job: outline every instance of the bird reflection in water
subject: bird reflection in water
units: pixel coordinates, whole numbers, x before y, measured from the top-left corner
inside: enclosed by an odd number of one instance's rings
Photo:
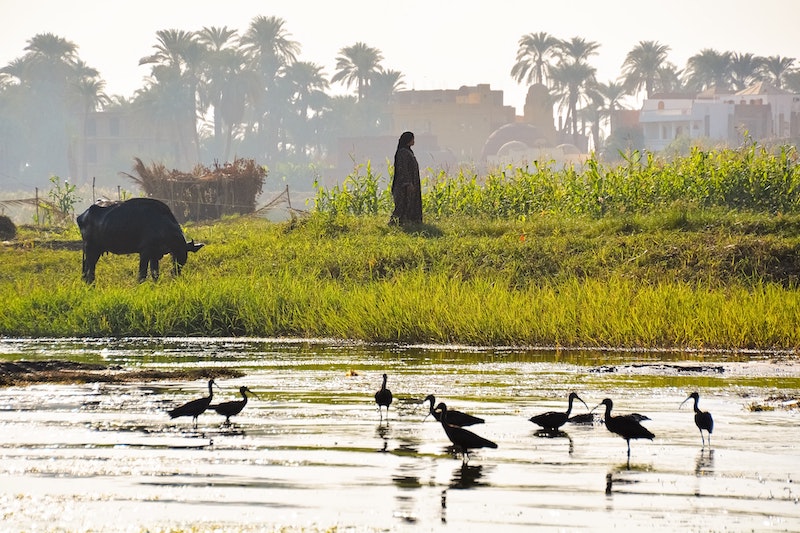
[[[483,465],[475,465],[475,466],[464,463],[459,467],[455,469],[450,483],[450,488],[457,489],[469,489],[478,486],[484,485],[484,483],[478,482],[483,475]]]
[[[567,432],[559,430],[554,431],[550,430],[541,429],[534,432],[535,437],[553,439],[564,438],[568,440],[569,444],[568,450],[568,454],[572,455],[574,451],[574,443],[572,438]]]
[[[463,490],[488,485],[480,480],[483,476],[483,465],[470,465],[466,463],[462,463],[460,467],[455,469],[451,478],[449,489],[444,489],[441,494],[441,521],[444,525],[447,521],[446,519],[447,497],[447,490],[452,489]]]
[[[609,470],[606,475],[606,479],[605,492],[608,497],[612,495],[614,485],[631,485],[639,482],[637,480],[626,476],[635,475],[636,471],[646,472],[651,468],[646,466],[635,467],[631,468],[630,462],[627,462]]]
[[[388,425],[386,425],[380,422],[376,429],[376,435],[378,438],[383,440],[383,444],[381,449],[379,451],[385,452],[388,451],[388,434],[390,429]]]
[[[702,448],[697,457],[696,464],[695,473],[697,477],[707,476],[714,473],[714,449],[708,449]]]

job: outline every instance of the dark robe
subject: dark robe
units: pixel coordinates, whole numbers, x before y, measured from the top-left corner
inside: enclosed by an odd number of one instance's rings
[[[421,183],[418,163],[412,149],[406,146],[398,149],[395,155],[394,175],[392,185],[392,194],[395,205],[394,211],[391,217],[391,221],[402,225],[410,223],[422,223]]]

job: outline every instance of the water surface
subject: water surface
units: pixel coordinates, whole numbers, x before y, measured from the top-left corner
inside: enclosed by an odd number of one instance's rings
[[[502,530],[628,528],[654,530],[800,530],[800,447],[800,411],[791,408],[800,391],[800,375],[788,354],[711,354],[495,349],[431,346],[380,346],[321,341],[254,339],[68,339],[54,340],[0,339],[0,360],[57,358],[117,365],[122,369],[235,368],[245,372],[243,378],[219,380],[218,400],[234,400],[242,384],[259,394],[228,427],[217,413],[205,412],[195,429],[189,418],[169,419],[165,410],[208,393],[205,380],[64,385],[48,384],[0,389],[0,515],[10,531],[68,530],[309,530]],[[600,424],[565,426],[557,436],[544,435],[527,418],[547,410],[566,410],[566,396],[574,390],[592,407],[608,396],[619,413],[640,412],[652,418],[644,423],[657,437],[652,441],[633,441],[628,463],[625,442]],[[487,423],[469,428],[498,444],[498,448],[475,451],[467,463],[451,450],[443,430],[418,402],[430,393],[454,408],[485,418]],[[700,391],[702,409],[711,411],[716,423],[711,445],[703,447],[689,404],[677,408],[692,390]],[[395,398],[387,420],[381,420],[373,399],[385,371]],[[587,412],[579,402],[574,412]]]

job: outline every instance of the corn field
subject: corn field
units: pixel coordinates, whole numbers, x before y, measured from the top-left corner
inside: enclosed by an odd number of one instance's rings
[[[689,155],[668,160],[649,152],[634,152],[627,155],[622,164],[610,166],[593,157],[580,167],[555,168],[554,162],[536,162],[524,167],[505,167],[481,176],[460,171],[454,175],[430,173],[423,178],[423,209],[426,216],[468,215],[504,219],[519,219],[549,213],[553,214],[598,217],[645,213],[678,205],[699,208],[721,208],[769,213],[797,213],[800,209],[800,172],[797,149],[789,146],[770,148],[752,142],[736,149],[692,150]],[[389,213],[393,205],[388,183],[383,183],[368,164],[359,167],[341,184],[329,189],[317,186],[315,208],[320,213],[360,215]]]

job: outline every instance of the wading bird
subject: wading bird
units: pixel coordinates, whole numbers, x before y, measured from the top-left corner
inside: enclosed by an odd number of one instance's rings
[[[242,400],[230,401],[213,405],[209,405],[209,409],[213,409],[217,413],[226,417],[225,424],[230,425],[230,417],[240,413],[248,402],[247,393],[251,394],[256,397],[259,397],[245,386],[241,386],[239,391],[243,398]]]
[[[186,416],[192,416],[195,428],[197,427],[197,417],[207,409],[211,402],[213,397],[213,391],[212,386],[217,384],[211,378],[208,383],[209,396],[193,400],[169,411],[168,412],[170,418],[174,418]]]
[[[448,423],[453,426],[462,427],[484,423],[484,419],[455,410],[447,410],[448,419]],[[434,409],[435,397],[434,395],[428,395],[422,402],[430,401],[429,412],[426,416],[431,415],[438,421],[441,421],[441,412]]]
[[[449,424],[448,421],[449,412],[445,403],[439,403],[436,410],[441,411],[441,417],[440,422],[448,438],[453,444],[453,445],[461,450],[463,463],[469,460],[469,449],[483,448],[485,447],[494,448],[498,448],[497,444],[474,433],[468,430]]]
[[[382,385],[380,390],[375,393],[374,397],[380,413],[382,420],[382,407],[386,406],[387,418],[388,421],[389,407],[393,401],[393,396],[390,390],[386,388],[387,382],[387,374],[384,373],[382,377],[383,380]]]
[[[568,422],[574,424],[594,424],[597,418],[597,416],[592,412],[575,415],[568,418]]]
[[[611,413],[613,407],[613,403],[611,399],[605,398],[595,409],[601,405],[605,405],[605,424],[608,430],[620,436],[626,440],[627,444],[627,451],[628,461],[630,458],[630,440],[643,438],[652,440],[655,435],[641,425],[639,421],[634,417],[630,415],[612,416]]]
[[[694,413],[695,411],[694,420],[696,425],[700,431],[703,447],[705,447],[705,442],[703,434],[703,429],[708,432],[709,447],[711,444],[711,434],[713,431],[714,422],[712,416],[709,412],[701,411],[698,406],[699,400],[699,395],[697,392],[693,392],[681,403],[681,407],[687,400],[694,399]]]
[[[532,417],[528,420],[540,426],[547,431],[555,431],[567,422],[573,406],[573,401],[576,399],[582,402],[588,411],[588,407],[585,403],[575,392],[570,392],[568,399],[568,408],[566,412],[552,411],[546,412]]]

